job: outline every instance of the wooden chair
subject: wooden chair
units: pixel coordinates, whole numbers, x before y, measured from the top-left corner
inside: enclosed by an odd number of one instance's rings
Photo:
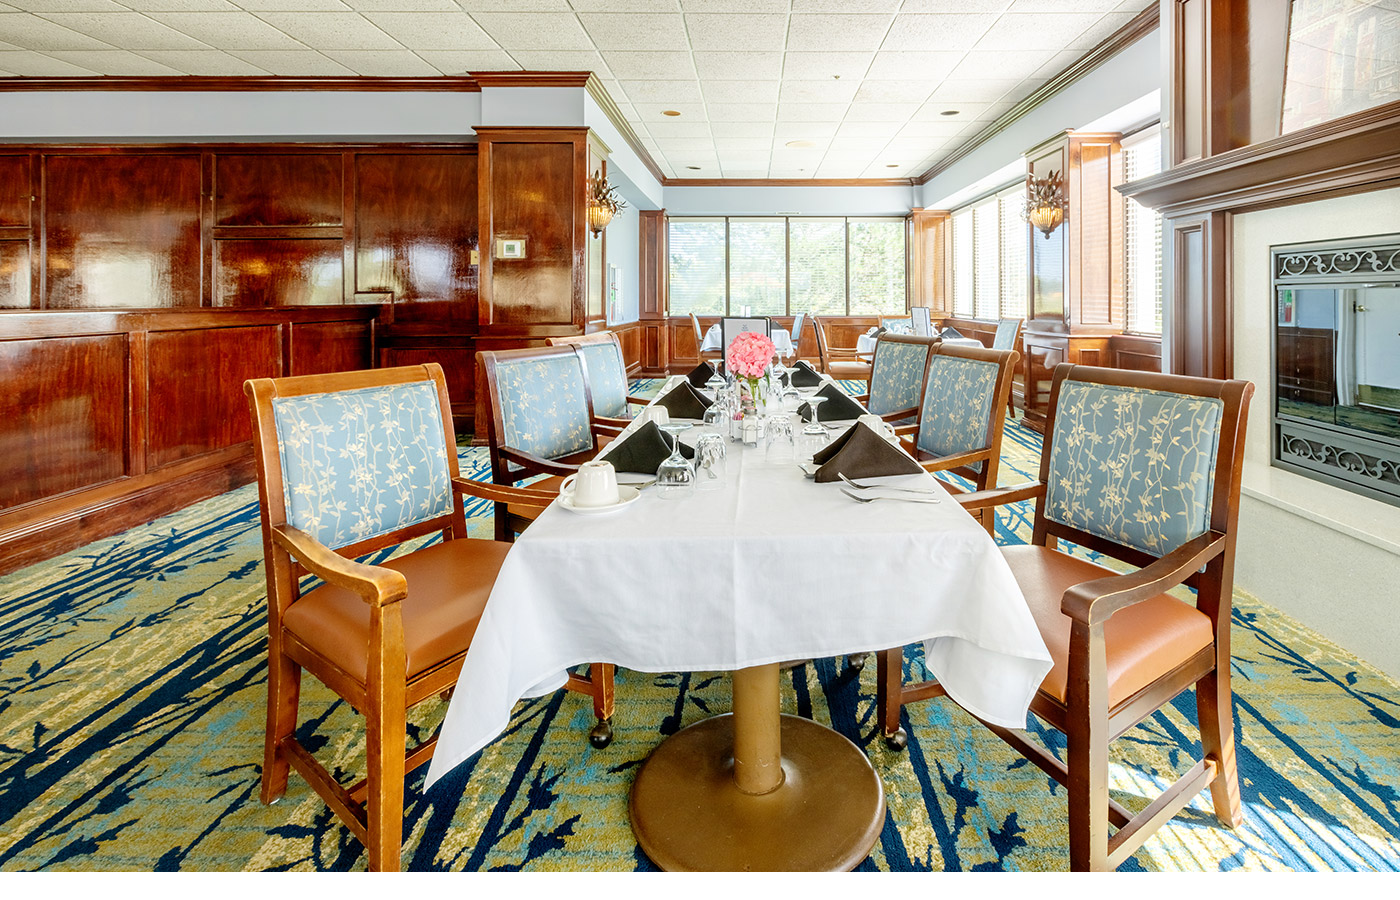
[[[999,320],[992,344],[992,349],[1001,350],[1018,350],[1023,321],[1022,319],[1003,318]]]
[[[807,313],[796,313],[790,334],[794,361],[800,358],[800,346],[802,333],[806,323]]]
[[[599,331],[591,334],[562,337],[551,337],[546,339],[547,346],[573,346],[582,359],[592,395],[595,423],[618,429],[624,428],[632,421],[628,404],[645,406],[650,400],[629,395],[626,365],[617,336],[609,331]]]
[[[888,333],[903,335],[915,335],[912,316],[906,316],[886,317],[882,316],[879,320],[879,327]]]
[[[705,351],[701,349],[704,341],[705,331],[701,326],[696,314],[692,311],[689,316],[694,331],[697,354],[702,361],[723,362],[723,349]]]
[[[436,736],[406,752],[406,709],[454,688],[478,621],[510,545],[494,541],[468,539],[460,494],[544,508],[550,494],[460,479],[446,384],[440,366],[421,366],[245,382],[252,414],[267,584],[269,651],[267,724],[261,788],[262,803],[273,803],[285,794],[290,768],[296,768],[367,849],[370,870],[400,869],[404,777],[434,754]],[[365,717],[368,775],[355,786],[343,787],[296,738],[301,671],[307,670]],[[599,720],[595,735],[611,735],[612,666],[606,666],[596,685],[588,684]],[[443,541],[374,566],[355,562],[356,557],[436,532]],[[308,573],[324,582],[303,594],[299,582]]]
[[[600,437],[612,438],[619,429],[595,422],[588,374],[581,355],[571,345],[477,352],[478,384],[485,385],[490,415],[487,419],[487,439],[494,483],[509,486],[523,479],[543,475],[547,477],[529,486],[556,496],[563,479],[577,470],[580,464],[593,458],[605,442]],[[539,511],[501,501],[495,505],[496,540],[509,541],[537,517]]]
[[[876,350],[872,362],[867,392],[855,397],[872,413],[891,423],[907,420],[917,415],[928,364],[935,349],[940,343],[939,339],[885,333],[876,343]]]
[[[813,316],[812,320],[817,340],[820,370],[837,380],[858,380],[869,381],[872,369],[871,363],[860,358],[857,354],[855,348],[833,348],[829,346],[822,317]]]
[[[1209,785],[1219,823],[1232,828],[1243,821],[1236,769],[1230,677],[1230,626],[1237,517],[1248,403],[1254,389],[1248,382],[1060,365],[1055,369],[1038,483],[961,495],[958,500],[970,510],[1033,498],[1036,504],[1031,544],[1002,547],[1054,661],[1031,703],[1031,711],[1067,736],[1066,765],[1016,731],[988,724],[990,729],[1067,788],[1070,861],[1073,870],[1116,869],[1160,826]],[[1108,744],[1194,684],[1204,757],[1136,816],[1109,797]],[[881,655],[878,689],[883,731],[893,746],[904,744],[898,705],[944,693],[937,684],[902,687],[898,657]],[[1058,540],[1068,541],[1141,568],[1123,575],[1055,549]],[[1196,589],[1195,605],[1164,593],[1181,583]]]
[[[934,335],[930,307],[911,307],[911,320],[914,336],[930,337]]]

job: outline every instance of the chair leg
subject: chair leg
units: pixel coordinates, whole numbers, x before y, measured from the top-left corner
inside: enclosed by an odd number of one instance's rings
[[[510,542],[513,537],[509,522],[508,506],[501,502],[495,502],[493,515],[495,530],[495,540],[503,542]]]
[[[1204,757],[1216,759],[1218,772],[1210,787],[1215,813],[1221,824],[1230,828],[1239,827],[1244,819],[1238,781],[1234,738],[1232,693],[1227,669],[1213,671],[1196,684],[1198,714]]]
[[[279,749],[283,741],[294,737],[297,720],[301,674],[301,667],[281,653],[275,645],[269,655],[267,719],[260,799],[263,804],[275,803],[284,795],[288,782],[290,764],[288,758]]]
[[[403,687],[401,683],[386,687],[379,703],[372,704],[366,715],[367,741],[368,794],[366,814],[368,865],[370,871],[395,872],[401,869],[403,804],[406,758],[405,708]]]
[[[1101,623],[1089,626],[1075,621],[1071,632],[1066,707],[1071,711],[1066,724],[1066,762],[1070,867],[1072,871],[1109,871],[1108,852],[1109,829],[1108,754],[1110,737],[1108,729],[1106,655]]]
[[[597,723],[589,734],[590,743],[594,748],[601,749],[605,748],[611,743],[613,736],[611,721],[614,711],[614,682],[615,668],[614,664],[592,663],[589,670],[593,688],[592,692],[594,712]]]
[[[887,745],[894,750],[901,750],[907,746],[908,734],[900,725],[900,715],[902,704],[903,674],[903,648],[893,648],[875,653],[877,664],[877,710],[882,734]]]

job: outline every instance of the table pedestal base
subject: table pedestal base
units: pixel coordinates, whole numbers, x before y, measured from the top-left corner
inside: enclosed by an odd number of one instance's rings
[[[811,720],[778,714],[776,681],[774,677],[771,716],[746,714],[713,716],[677,733],[656,748],[637,774],[629,801],[632,828],[645,854],[662,869],[672,871],[836,871],[852,869],[867,857],[883,826],[885,808],[882,784],[866,756],[844,736]],[[751,731],[759,731],[759,757],[768,755],[766,746],[776,751],[778,741],[768,741],[764,731],[781,740],[781,775],[767,780],[779,782],[765,793],[746,793],[735,780],[736,730],[741,748],[754,746]],[[739,706],[740,678],[735,678],[736,710]]]

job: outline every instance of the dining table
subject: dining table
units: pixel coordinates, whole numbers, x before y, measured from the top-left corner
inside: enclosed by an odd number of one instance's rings
[[[893,500],[857,503],[836,483],[817,483],[798,461],[770,462],[762,447],[730,442],[722,487],[671,500],[646,486],[634,500],[607,512],[580,514],[555,501],[518,537],[504,561],[464,662],[427,776],[429,786],[504,732],[517,701],[558,690],[574,665],[605,662],[638,672],[732,672],[732,711],[694,723],[661,741],[636,773],[629,800],[630,822],[642,851],[661,869],[687,871],[850,870],[866,858],[885,824],[882,780],[864,752],[835,729],[780,711],[780,662],[833,657],[924,642],[925,667],[963,708],[991,724],[1024,729],[1030,700],[1052,662],[1014,577],[987,531],[927,473],[876,478]],[[616,709],[626,717],[626,680],[620,678]],[[637,420],[608,446],[616,447],[643,424]],[[673,375],[658,397],[684,379]],[[696,423],[684,440],[709,428]],[[623,719],[619,727],[649,727]]]
[[[785,358],[791,357],[795,351],[790,332],[786,329],[774,325],[768,335],[774,344],[775,352]],[[700,353],[723,350],[723,342],[720,324],[714,324],[706,332],[701,342]]]
[[[855,350],[858,357],[870,360],[874,355],[878,338],[873,334],[864,334],[858,336]],[[974,338],[959,337],[957,338],[942,338],[943,343],[950,346],[958,346],[978,348],[986,347],[981,341]]]

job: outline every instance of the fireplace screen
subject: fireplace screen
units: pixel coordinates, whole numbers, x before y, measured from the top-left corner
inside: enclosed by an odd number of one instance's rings
[[[1400,506],[1400,234],[1387,237],[1272,248],[1275,308],[1275,464]]]

